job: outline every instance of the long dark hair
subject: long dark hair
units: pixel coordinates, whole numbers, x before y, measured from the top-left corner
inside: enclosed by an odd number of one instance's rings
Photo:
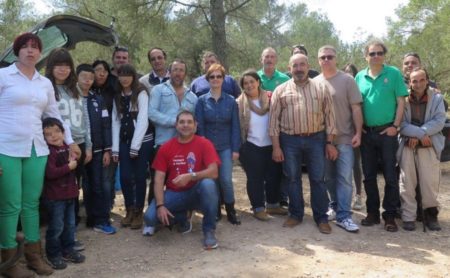
[[[69,93],[73,98],[78,99],[80,95],[78,90],[76,86],[77,82],[77,78],[74,67],[74,63],[69,51],[63,48],[57,48],[52,51],[49,55],[45,72],[45,76],[52,82],[55,92],[55,97],[58,102],[61,98],[61,94],[56,86],[56,82],[55,78],[53,74],[54,67],[60,65],[68,65],[70,68],[70,73],[68,77],[64,82],[63,86],[64,85],[69,89]]]
[[[119,80],[121,76],[132,76],[133,80],[131,84],[131,91],[132,91],[130,103],[132,108],[136,108],[137,106],[138,95],[142,92],[147,93],[147,92],[144,88],[140,83],[138,79],[137,73],[135,69],[132,65],[128,64],[123,64],[125,65],[120,66],[117,71],[118,75],[116,86],[116,92],[120,92],[115,95],[115,102],[117,109],[118,113],[124,113],[128,111],[123,111],[123,107],[121,105],[121,92],[124,90]]]
[[[357,67],[353,64],[351,63],[347,63],[347,65],[346,63],[342,69],[345,73],[347,70],[347,69],[351,69],[349,70],[353,73],[350,74],[354,77],[357,75],[358,71]]]
[[[259,82],[259,86],[258,88],[259,94],[260,94],[262,90],[261,86],[262,86],[261,78],[260,77],[255,69],[247,69],[242,75],[240,79],[240,87],[244,90],[243,86],[244,84],[244,77],[248,76],[253,78],[254,79]]]

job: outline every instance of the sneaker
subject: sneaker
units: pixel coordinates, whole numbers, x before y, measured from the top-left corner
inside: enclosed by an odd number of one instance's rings
[[[66,262],[67,261],[78,264],[79,263],[83,263],[85,260],[85,256],[81,254],[81,253],[77,251],[73,251],[73,252],[68,253],[64,255],[63,254],[63,258]]]
[[[328,217],[328,221],[332,221],[336,219],[336,212],[331,208],[329,208],[327,212]]]
[[[192,212],[191,211],[187,218],[185,222],[183,223],[179,223],[178,226],[178,232],[182,234],[186,234],[191,232],[192,230],[192,220],[194,213]]]
[[[362,208],[362,200],[361,195],[357,194],[356,196],[355,194],[355,200],[353,205],[353,209],[356,210],[361,210]]]
[[[271,208],[266,208],[266,213],[274,215],[287,215],[288,213],[288,209],[287,209],[283,207],[273,207]]]
[[[107,224],[105,225],[96,225],[93,230],[96,232],[98,232],[106,234],[112,234],[116,233],[116,228],[110,225],[111,224]]]
[[[56,270],[61,270],[66,268],[67,266],[67,265],[63,259],[61,259],[63,258],[59,256],[57,257],[52,257],[54,258],[48,257],[47,258],[48,262],[49,262],[51,267]]]
[[[349,232],[356,233],[360,230],[359,229],[358,225],[355,224],[351,218],[348,218],[341,221],[336,221],[336,225],[340,227]]]
[[[214,230],[212,230],[204,233],[204,246],[205,250],[207,250],[216,249],[218,246],[217,239],[216,239]]]
[[[289,206],[289,203],[286,201],[280,201],[280,207],[286,208],[286,210]]]
[[[84,245],[81,241],[77,240],[75,240],[73,249],[76,251],[81,251],[85,250],[85,246]]]
[[[144,226],[143,230],[142,232],[143,236],[150,236],[154,235],[155,231],[155,228],[151,226]]]

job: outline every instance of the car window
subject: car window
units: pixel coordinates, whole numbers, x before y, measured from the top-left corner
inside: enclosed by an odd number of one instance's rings
[[[59,47],[63,47],[66,43],[68,39],[66,35],[56,26],[52,26],[45,29],[37,31],[37,34],[40,38],[42,42],[43,46],[43,50],[40,57],[47,57],[50,51],[54,49]],[[10,64],[16,61],[16,57],[12,51],[5,57],[4,61],[10,63]]]

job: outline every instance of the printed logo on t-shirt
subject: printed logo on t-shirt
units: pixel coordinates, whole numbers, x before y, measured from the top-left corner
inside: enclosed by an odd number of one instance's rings
[[[189,152],[185,158],[184,156],[179,154],[174,156],[173,160],[173,165],[175,169],[176,173],[177,176],[184,173],[193,173],[194,171],[196,160],[195,154],[193,152]]]
[[[196,158],[194,153],[193,152],[189,152],[187,156],[188,170],[189,173],[193,173],[194,171],[195,164],[196,162]]]

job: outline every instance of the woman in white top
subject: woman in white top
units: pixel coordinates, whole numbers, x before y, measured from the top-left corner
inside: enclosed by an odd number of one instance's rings
[[[42,118],[53,117],[62,121],[54,95],[53,86],[48,79],[39,74],[35,67],[41,56],[42,44],[38,36],[31,33],[24,33],[16,38],[13,45],[14,54],[18,57],[17,61],[9,67],[0,70],[0,166],[4,172],[0,176],[0,241],[2,260],[5,261],[16,253],[17,245],[15,240],[18,221],[20,216],[22,227],[26,240],[25,251],[28,266],[40,275],[48,275],[52,273],[52,268],[46,264],[41,255],[39,224],[39,200],[42,190],[46,164],[49,151],[43,136]],[[32,272],[17,264],[1,273],[9,277],[26,277],[33,276]],[[72,140],[69,128],[66,126],[65,142],[70,145],[73,152],[79,155],[79,150]]]
[[[146,181],[148,168],[153,154],[152,150],[154,143],[154,135],[153,130],[149,124],[148,113],[148,93],[140,84],[138,80],[136,71],[133,66],[126,64],[118,68],[118,82],[116,91],[121,93],[116,95],[113,105],[112,118],[112,155],[114,162],[120,162],[120,180],[126,208],[126,217],[122,219],[121,226],[137,229],[141,228],[143,223],[143,210],[146,193]]]
[[[247,176],[247,191],[255,218],[259,220],[266,221],[271,218],[266,213],[275,214],[285,214],[288,212],[279,206],[280,196],[280,183],[282,171],[280,163],[275,163],[272,159],[272,143],[268,132],[269,126],[269,105],[270,101],[268,93],[261,89],[261,80],[256,71],[252,70],[248,70],[243,73],[240,83],[244,93],[240,95],[237,101],[239,109],[239,116],[241,131],[241,139],[243,143],[240,150],[240,160],[243,168]]]

